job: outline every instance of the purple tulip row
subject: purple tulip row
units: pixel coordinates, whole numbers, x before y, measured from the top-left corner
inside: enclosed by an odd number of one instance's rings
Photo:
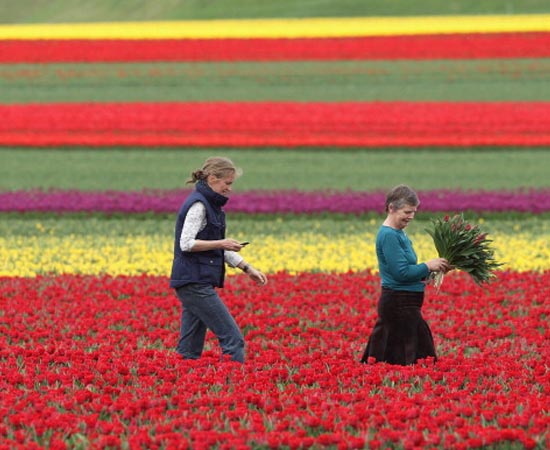
[[[73,190],[26,190],[0,193],[0,211],[5,212],[70,212],[143,213],[147,212],[160,213],[172,213],[177,211],[189,190],[165,190],[130,192],[120,191],[88,192]],[[233,194],[225,209],[229,212],[253,213],[319,213],[323,212],[348,213],[383,212],[385,195],[383,191],[369,192],[340,192],[322,191],[310,192],[288,191],[250,191]],[[541,213],[550,211],[550,189],[512,191],[479,191],[435,190],[418,192],[421,202],[421,211],[435,212],[452,211],[501,212],[511,211],[533,213]]]

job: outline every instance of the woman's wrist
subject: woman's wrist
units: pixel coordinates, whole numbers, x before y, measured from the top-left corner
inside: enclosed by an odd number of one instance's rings
[[[241,267],[241,270],[246,273],[248,273],[251,267],[248,263],[244,263]]]

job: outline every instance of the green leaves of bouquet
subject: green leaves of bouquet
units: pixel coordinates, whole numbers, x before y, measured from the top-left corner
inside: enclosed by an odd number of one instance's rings
[[[463,214],[457,214],[451,217],[449,215],[431,221],[431,228],[425,229],[433,239],[436,249],[440,257],[447,259],[451,265],[470,274],[476,284],[481,285],[495,277],[494,271],[501,265],[494,258],[494,252],[491,246],[492,240],[487,238],[487,233],[483,233],[477,225],[473,226],[464,220]],[[441,286],[444,274],[436,271],[432,278],[437,289]]]

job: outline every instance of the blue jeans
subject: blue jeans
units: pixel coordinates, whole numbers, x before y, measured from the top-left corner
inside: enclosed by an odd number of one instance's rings
[[[224,355],[229,355],[233,361],[244,363],[244,339],[238,326],[227,308],[218,295],[213,286],[195,283],[176,288],[176,293],[181,303],[182,307],[180,337],[176,350],[180,354],[187,359],[197,359],[202,355],[207,328],[217,336]]]

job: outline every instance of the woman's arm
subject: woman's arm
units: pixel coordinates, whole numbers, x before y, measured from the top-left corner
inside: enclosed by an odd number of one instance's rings
[[[382,249],[387,262],[387,268],[391,275],[396,281],[403,282],[415,282],[423,279],[431,272],[441,271],[442,272],[448,272],[451,268],[447,260],[443,258],[434,258],[422,263],[412,262],[407,257],[405,249],[397,236],[389,235],[385,237]],[[412,245],[408,242],[411,252],[413,252]]]
[[[218,240],[203,240],[195,239],[198,233],[206,227],[206,209],[203,203],[197,201],[189,208],[184,222],[180,239],[180,249],[185,252],[196,252],[221,249],[232,251],[238,251],[244,247],[237,240],[229,238]]]
[[[206,225],[206,209],[203,203],[199,202],[196,202],[189,208],[183,226],[180,238],[180,249],[185,252],[192,251],[197,251],[194,249],[196,242],[196,236]]]

